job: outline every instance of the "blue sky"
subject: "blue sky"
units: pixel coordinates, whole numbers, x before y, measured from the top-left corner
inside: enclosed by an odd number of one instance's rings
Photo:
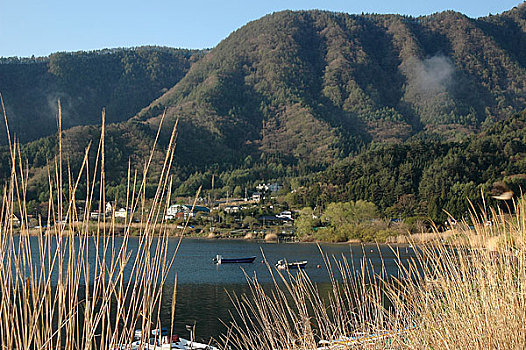
[[[371,0],[367,1],[349,0],[302,0],[224,0],[220,1],[210,0],[20,0],[0,0],[0,56],[46,56],[53,52],[66,51],[91,50],[116,47],[130,47],[144,45],[155,45],[186,48],[209,48],[215,46],[233,31],[250,21],[257,19],[269,13],[286,9],[311,9],[315,8],[350,13],[395,13],[416,16],[429,14],[449,9],[461,12],[471,17],[477,17],[500,13],[519,4],[521,0],[397,0]]]

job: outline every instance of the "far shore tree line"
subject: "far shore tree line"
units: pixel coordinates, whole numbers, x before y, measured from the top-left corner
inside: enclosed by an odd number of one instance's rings
[[[218,165],[202,170],[185,165],[175,167],[171,195],[192,198],[200,187],[204,198],[214,199],[250,196],[259,182],[278,182],[281,187],[279,191],[264,195],[262,206],[277,204],[297,212],[297,234],[300,239],[315,239],[339,241],[356,239],[363,240],[390,235],[398,222],[403,221],[412,230],[426,221],[441,225],[451,216],[459,220],[469,218],[470,209],[478,210],[485,204],[489,206],[500,206],[506,211],[510,203],[500,202],[492,198],[504,192],[514,192],[514,198],[519,197],[526,187],[526,111],[489,126],[481,134],[458,141],[442,141],[431,139],[413,139],[397,144],[372,144],[357,153],[324,168],[307,162],[296,162],[276,156],[260,155],[249,156],[241,160],[238,166],[225,168]],[[46,216],[47,201],[50,197],[48,181],[54,170],[46,166],[38,167],[42,159],[53,159],[56,149],[51,139],[43,139],[35,143],[21,145],[20,152],[31,170],[26,195],[28,214]],[[127,161],[131,156],[123,146],[116,157],[115,150],[108,150],[106,200],[121,201],[126,197]],[[7,161],[0,163],[0,173],[4,179],[10,175],[9,152],[5,147],[0,149],[1,157]],[[159,169],[153,168],[150,173],[153,181],[144,187],[146,198],[153,198],[156,188],[154,182]],[[80,200],[85,200],[86,182],[81,179],[75,196]],[[70,164],[75,165],[75,159],[70,159]],[[231,220],[227,215],[225,221]]]

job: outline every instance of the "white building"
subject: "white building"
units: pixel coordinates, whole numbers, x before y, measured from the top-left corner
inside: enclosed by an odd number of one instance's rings
[[[254,192],[252,195],[252,199],[253,201],[257,201],[257,202],[261,201],[262,197],[262,194],[259,192]]]
[[[115,217],[118,218],[122,218],[126,219],[129,215],[129,211],[128,210],[124,208],[120,208],[119,210],[115,211]]]
[[[97,211],[93,211],[91,212],[90,213],[90,219],[95,220],[100,218],[104,218],[105,214],[102,212]]]
[[[210,213],[210,211],[207,207],[195,205],[196,206],[190,205],[186,205],[174,204],[167,208],[167,211],[165,216],[165,220],[172,220],[181,217],[185,219],[189,216],[194,218],[199,212],[204,213]]]
[[[268,183],[266,184],[262,183],[264,184],[258,184],[255,188],[259,191],[263,191],[276,192],[282,187],[277,183]]]
[[[113,210],[113,206],[111,202],[107,202],[106,205],[105,210],[106,214],[111,214]]]
[[[287,210],[288,211],[282,211],[280,214],[276,215],[276,217],[282,219],[293,220],[292,216],[292,212]]]
[[[225,212],[228,213],[238,213],[240,211],[240,207],[238,206],[226,206],[224,209]]]

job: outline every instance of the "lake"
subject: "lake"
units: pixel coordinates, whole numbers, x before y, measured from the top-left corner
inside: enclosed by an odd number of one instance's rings
[[[273,281],[268,268],[263,261],[265,257],[269,264],[275,264],[277,260],[285,258],[289,261],[309,260],[305,270],[312,281],[320,284],[320,289],[329,288],[329,278],[320,249],[327,255],[341,260],[344,255],[350,263],[353,259],[358,269],[365,251],[367,257],[378,270],[383,266],[387,275],[398,275],[397,259],[391,248],[385,245],[335,244],[290,243],[276,244],[251,241],[184,239],[177,253],[168,280],[173,281],[174,274],[177,273],[176,331],[186,336],[185,324],[196,324],[197,338],[205,339],[216,337],[227,330],[219,319],[226,321],[230,320],[228,311],[233,308],[228,293],[250,293],[245,275],[252,276],[257,275],[258,281],[263,284],[269,284]],[[251,264],[228,264],[216,265],[211,261],[216,254],[220,254],[225,258],[257,255],[255,262]],[[169,320],[171,309],[171,297],[174,286],[165,286],[164,298],[161,313]],[[400,258],[404,259],[414,256],[414,251],[408,246],[399,247]],[[175,247],[179,240],[173,239],[169,245]]]
[[[383,268],[386,275],[398,275],[398,267],[396,255],[389,246],[369,244],[322,244],[318,245],[310,243],[268,243],[255,241],[231,240],[183,239],[176,253],[179,238],[170,238],[168,242],[168,258],[175,257],[164,287],[160,315],[163,326],[170,327],[171,306],[175,276],[177,276],[177,290],[175,332],[187,337],[186,325],[196,325],[196,339],[206,341],[212,337],[216,338],[227,330],[221,320],[228,323],[230,319],[229,311],[233,309],[228,293],[240,295],[250,292],[246,276],[252,277],[257,276],[258,282],[269,288],[273,280],[269,268],[275,271],[274,265],[280,258],[289,261],[308,260],[305,271],[313,282],[317,283],[320,290],[329,290],[330,281],[320,249],[328,256],[340,260],[345,256],[348,261],[353,262],[358,270],[365,253],[376,272]],[[256,256],[255,262],[247,264],[229,264],[215,265],[212,260],[218,253],[225,258]],[[139,237],[129,237],[128,250],[133,260],[139,246]],[[397,248],[402,260],[415,256],[413,248],[401,246]],[[39,255],[37,237],[31,237],[31,251],[34,261],[38,261]],[[117,248],[122,245],[123,237],[116,237],[114,243]],[[129,279],[131,263],[124,270],[125,279]],[[52,252],[56,246],[56,241],[53,237],[49,242]],[[90,253],[88,261],[92,265],[95,254]],[[89,243],[90,251],[95,250],[94,240]],[[51,280],[57,275],[55,268]],[[269,265],[264,263],[265,258]],[[74,242],[79,243],[75,237]]]

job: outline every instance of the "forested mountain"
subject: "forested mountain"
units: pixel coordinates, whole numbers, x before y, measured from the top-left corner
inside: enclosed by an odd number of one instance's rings
[[[140,47],[132,49],[116,49],[88,52],[58,53],[42,58],[8,58],[0,59],[0,92],[3,96],[12,132],[23,142],[31,141],[57,132],[57,102],[60,98],[64,114],[63,127],[67,128],[78,125],[100,124],[101,110],[106,107],[107,122],[119,122],[127,120],[176,83],[186,74],[192,62],[200,57],[201,51],[175,49],[159,47]],[[6,144],[7,137],[1,137],[0,144]],[[5,123],[1,123],[2,134],[5,136]]]
[[[442,142],[430,140],[415,140],[397,144],[375,144],[354,157],[350,157],[307,179],[304,185],[291,196],[291,202],[313,207],[332,202],[355,200],[366,200],[376,204],[381,211],[390,217],[403,218],[414,216],[430,217],[434,220],[443,220],[447,217],[444,210],[458,217],[466,216],[469,208],[468,199],[477,206],[482,203],[482,192],[488,203],[495,200],[490,197],[510,190],[519,196],[526,187],[526,111],[494,124],[478,135],[474,135],[460,142]]]
[[[353,15],[320,11],[286,11],[270,14],[239,29],[214,48],[205,52],[151,48],[54,55],[43,60],[21,60],[0,65],[0,84],[9,88],[3,93],[12,127],[23,141],[54,129],[56,97],[62,97],[64,126],[98,123],[101,107],[106,107],[109,122],[125,121],[107,126],[106,145],[111,192],[123,187],[129,158],[137,169],[154,139],[162,113],[167,113],[161,134],[159,160],[175,120],[180,119],[174,174],[174,193],[193,194],[200,185],[209,190],[213,174],[218,195],[274,178],[296,193],[288,196],[291,205],[322,206],[331,201],[364,199],[375,203],[384,215],[427,215],[440,220],[444,208],[464,215],[467,198],[500,182],[510,185],[525,178],[524,114],[518,114],[526,108],[526,5],[521,5],[502,14],[475,19],[450,11],[417,18],[395,15]],[[32,169],[28,198],[45,199],[46,164],[56,153],[54,136],[24,145],[22,151]],[[99,126],[78,126],[64,132],[65,149],[70,160],[81,159],[85,145],[98,140]],[[26,130],[33,117],[38,121],[49,117],[48,129]],[[0,168],[5,175],[8,170],[6,160]]]
[[[417,135],[425,135],[444,140],[454,140],[479,131],[485,123],[504,118],[526,107],[526,63],[525,59],[526,35],[526,6],[522,5],[501,15],[475,19],[450,11],[417,18],[394,15],[355,15],[317,11],[296,12],[286,11],[272,14],[250,23],[233,33],[196,64],[180,82],[138,115],[139,121],[154,118],[167,108],[169,118],[179,117],[194,130],[199,130],[201,145],[195,143],[195,135],[190,133],[193,147],[214,144],[218,156],[234,152],[263,154],[288,159],[327,163],[346,155],[371,141],[402,141]],[[185,132],[180,136],[184,148]]]

